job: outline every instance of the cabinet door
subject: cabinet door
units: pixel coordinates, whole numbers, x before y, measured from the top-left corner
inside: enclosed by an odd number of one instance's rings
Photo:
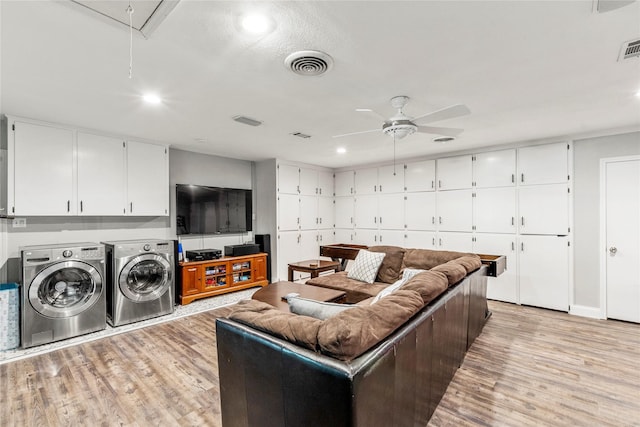
[[[333,173],[329,171],[318,171],[318,195],[328,197],[332,197],[334,193],[334,182]]]
[[[83,133],[79,132],[77,136],[77,152],[78,174],[77,182],[78,194],[78,206],[77,211],[79,215],[122,215],[126,213],[126,191],[125,178],[126,174],[125,163],[126,152],[124,142],[120,139]]]
[[[533,306],[564,311],[568,311],[569,277],[569,250],[566,237],[548,236],[520,236],[519,259],[518,267],[520,288],[520,303]]]
[[[251,279],[251,273],[250,264],[247,260],[242,262],[218,262],[214,264],[206,264],[201,266],[202,270],[202,276],[204,281],[202,284],[202,291],[206,292],[218,289],[229,287],[236,283],[243,281],[247,281]]]
[[[74,169],[73,150],[73,132],[67,129],[16,121],[15,127],[13,151],[14,169],[14,210],[9,212],[18,215],[65,215],[76,214],[73,187],[73,173]]]
[[[519,207],[520,211],[519,230],[521,234],[539,234],[562,235],[568,234],[569,212],[569,199],[568,188],[566,184],[554,184],[552,185],[546,185],[523,187],[519,188]]]
[[[349,229],[354,227],[354,197],[335,197],[335,227],[338,228],[349,228]]]
[[[436,193],[432,192],[424,192],[420,193],[406,193],[405,198],[405,222],[407,230],[436,230]]]
[[[444,191],[436,193],[437,219],[438,231],[472,231],[472,190],[457,190],[455,191]]]
[[[266,262],[266,256],[257,256],[252,259],[251,264],[253,271],[253,277],[255,281],[268,280],[266,276],[267,275]]]
[[[378,239],[378,231],[370,229],[356,229],[354,233],[353,239],[353,243],[362,245],[373,246],[379,244]]]
[[[300,241],[301,237],[299,232],[295,231],[287,231],[285,232],[279,232],[278,237],[277,268],[278,280],[287,280],[288,274],[288,264],[291,263],[303,260],[300,253]]]
[[[305,195],[319,195],[318,180],[318,171],[310,169],[300,168],[299,182],[300,194]]]
[[[301,231],[301,236],[299,244],[298,261],[302,260],[317,259],[319,258],[319,254],[320,238],[318,232],[314,230],[310,230],[306,231]]]
[[[202,291],[202,268],[199,266],[183,266],[182,269],[182,281],[181,296],[186,296],[198,294]]]
[[[474,230],[478,232],[509,233],[515,233],[517,229],[516,222],[516,188],[502,187],[504,188],[497,188],[479,189],[475,191],[475,196],[473,199],[473,218]]]
[[[337,242],[334,231],[332,230],[320,230],[318,231],[319,241],[319,245],[328,245],[333,244]],[[325,259],[329,259],[331,258],[325,257],[322,258]],[[318,249],[318,257],[319,255],[319,247]]]
[[[378,224],[380,229],[395,230],[404,230],[404,194],[385,194],[378,196]]]
[[[409,192],[420,191],[435,191],[435,172],[436,168],[435,160],[428,160],[426,161],[416,162],[407,164],[405,170],[405,190]]]
[[[357,196],[354,203],[355,217],[355,228],[378,229],[378,198],[374,195]]]
[[[439,159],[437,159],[437,188],[440,190],[450,190],[471,188],[473,179],[472,168],[472,155],[466,155]]]
[[[353,229],[342,229],[336,228],[334,233],[334,237],[333,242],[329,242],[332,243],[354,243],[354,233]],[[327,243],[326,241],[325,244]]]
[[[520,185],[530,185],[560,183],[566,183],[568,180],[568,145],[565,141],[561,143],[549,144],[522,148],[518,149],[518,178]]]
[[[127,195],[128,200],[127,213],[132,215],[147,216],[164,216],[169,214],[169,189],[167,148],[163,146],[139,142],[127,142]]]
[[[501,301],[513,303],[518,303],[517,272],[516,239],[516,235],[494,234],[481,234],[477,233],[474,238],[473,247],[473,252],[478,254],[499,255],[506,256],[506,269],[499,277],[488,277],[487,294],[488,298]]]
[[[335,172],[335,196],[352,196],[354,193],[354,171],[345,171],[341,172]]]
[[[407,248],[430,249],[434,250],[437,249],[437,238],[435,232],[421,231],[406,231],[405,234],[405,242],[403,247]]]
[[[400,165],[391,165],[378,168],[378,192],[383,193],[402,193],[404,190],[404,167],[401,163]]]
[[[296,166],[288,165],[284,164],[280,164],[278,167],[278,193],[285,194],[299,194],[300,188],[299,189],[300,179],[300,169]]]
[[[473,163],[473,178],[476,188],[515,186],[516,160],[516,152],[513,148],[509,150],[504,150],[491,152],[481,153],[474,156],[475,160]]]
[[[404,247],[405,241],[405,232],[397,230],[380,230],[378,239],[377,244],[382,245],[388,245],[395,246]]]
[[[319,220],[318,229],[329,229],[334,227],[335,220],[334,219],[335,212],[334,211],[334,203],[332,198],[326,197],[318,197],[318,214]]]
[[[471,233],[440,232],[438,232],[437,237],[438,250],[456,251],[463,252],[473,252],[473,237]]]
[[[354,176],[355,190],[355,194],[359,195],[368,194],[378,194],[378,172],[377,168],[371,168],[369,169],[363,169],[355,171]]]
[[[318,198],[315,196],[307,196],[301,195],[299,199],[300,199],[300,212],[299,216],[300,220],[300,229],[305,230],[313,230],[317,228],[319,224],[318,205]]]
[[[300,215],[300,199],[298,195],[284,194],[280,194],[278,197],[278,228],[280,231],[295,230],[299,229]]]

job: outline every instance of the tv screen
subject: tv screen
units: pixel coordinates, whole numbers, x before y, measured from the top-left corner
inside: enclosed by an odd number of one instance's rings
[[[176,184],[176,229],[177,235],[199,234],[216,234],[243,233],[252,230],[252,195],[251,190],[201,186],[194,185]]]

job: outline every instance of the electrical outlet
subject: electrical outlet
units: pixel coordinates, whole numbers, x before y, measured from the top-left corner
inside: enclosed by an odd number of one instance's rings
[[[26,228],[26,224],[27,224],[26,218],[14,218],[12,222],[12,227],[15,228]]]

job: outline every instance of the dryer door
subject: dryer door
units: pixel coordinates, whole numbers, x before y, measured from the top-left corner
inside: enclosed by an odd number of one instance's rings
[[[92,265],[79,261],[72,260],[52,264],[38,273],[32,281],[28,291],[30,304],[36,311],[45,316],[55,318],[64,318],[74,316],[90,308],[101,297],[103,286],[102,277]]]
[[[170,288],[171,284],[172,274],[171,265],[166,258],[156,254],[143,254],[132,259],[126,263],[119,276],[119,287],[121,292],[128,298],[136,302],[143,302],[157,299],[165,293]]]

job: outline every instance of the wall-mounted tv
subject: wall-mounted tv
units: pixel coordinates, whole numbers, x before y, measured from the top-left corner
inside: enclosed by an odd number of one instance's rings
[[[216,234],[243,233],[252,230],[252,190],[214,187],[196,185],[176,184],[176,229],[177,235]]]

